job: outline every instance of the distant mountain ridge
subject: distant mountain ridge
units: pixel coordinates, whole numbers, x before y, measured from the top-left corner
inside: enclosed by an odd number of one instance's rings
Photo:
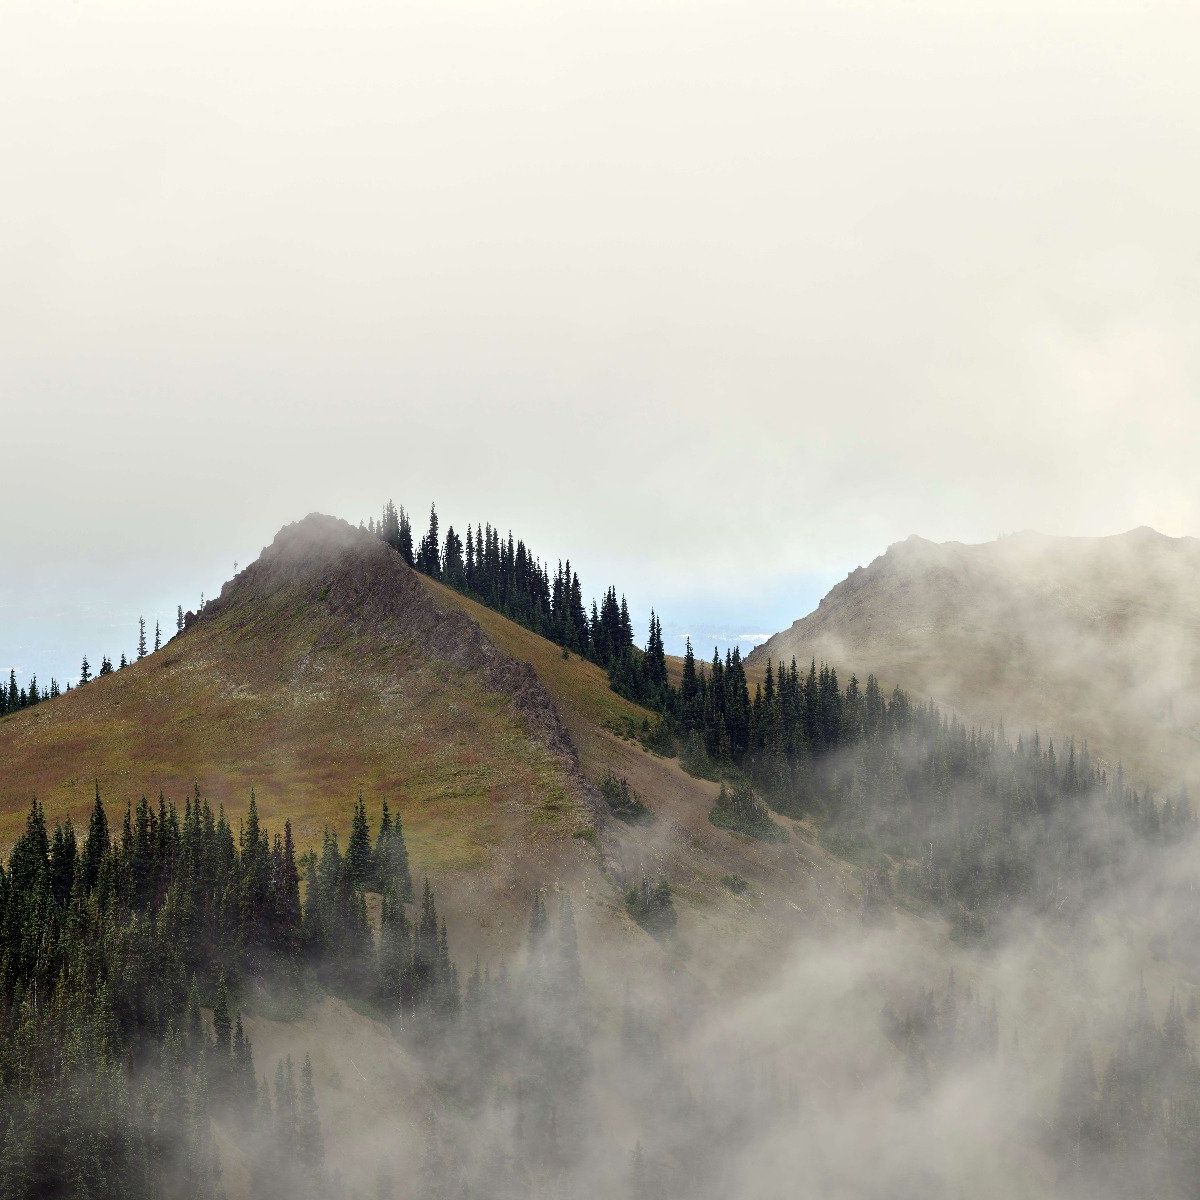
[[[913,535],[833,587],[814,611],[755,649],[749,661],[762,667],[768,659],[828,660],[841,671],[874,672],[886,685],[896,684],[950,707],[974,722],[1019,721],[1024,727],[1087,738],[1101,755],[1134,766],[1158,784],[1195,775],[1200,753],[1200,538],[1166,536],[1146,526],[1106,537],[1059,537],[1027,531],[980,544],[935,543]]]

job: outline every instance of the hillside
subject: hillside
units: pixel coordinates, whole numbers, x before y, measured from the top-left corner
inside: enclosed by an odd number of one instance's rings
[[[1083,1010],[1104,1018],[1113,995],[1135,978],[1158,1010],[1198,995],[1186,937],[1161,924],[1125,883],[1169,878],[1174,824],[1156,823],[1150,841],[1120,823],[1109,844],[1144,856],[1126,878],[1113,860],[1099,876],[1071,825],[1073,805],[1018,812],[1016,781],[1031,770],[1043,796],[1052,796],[1059,776],[1042,762],[942,740],[942,726],[898,726],[894,745],[929,774],[929,786],[906,793],[872,735],[827,746],[812,804],[776,805],[751,837],[710,820],[719,786],[646,749],[639,737],[655,716],[612,692],[605,671],[407,566],[389,544],[340,520],[314,515],[288,527],[161,651],[59,698],[0,719],[0,836],[11,841],[36,793],[53,824],[67,811],[83,826],[97,780],[114,819],[143,792],[179,801],[196,785],[239,822],[253,788],[269,829],[291,819],[303,850],[329,825],[345,837],[352,801],[361,788],[373,822],[383,799],[403,818],[413,875],[434,887],[454,1004],[390,990],[401,921],[383,876],[314,873],[290,910],[300,945],[285,943],[274,973],[254,974],[264,927],[248,915],[288,877],[272,868],[265,893],[254,892],[247,840],[215,877],[191,873],[209,851],[178,854],[154,837],[113,848],[88,892],[62,886],[78,917],[106,921],[90,898],[119,877],[122,900],[144,886],[152,925],[131,909],[129,929],[153,930],[155,964],[199,947],[213,1030],[227,961],[241,971],[236,996],[260,1078],[282,1060],[310,1060],[328,1166],[357,1194],[377,1194],[375,1168],[385,1162],[412,1195],[442,1196],[460,1168],[495,1195],[752,1196],[777,1194],[778,1166],[796,1149],[787,1192],[858,1195],[952,1194],[915,1185],[939,1151],[919,1131],[936,1128],[962,1053],[975,1064],[1003,1139],[1027,1156],[1024,1195],[1058,1195],[1027,1129],[1029,1111],[1053,1111],[1062,1051]],[[999,617],[1018,619],[1029,596],[1002,587],[973,560],[954,570],[937,559],[944,548],[906,543],[883,569],[928,646],[989,588]],[[212,1123],[224,1194],[260,1200],[255,1142],[227,1108]],[[957,1182],[980,1170],[1003,1196],[1009,1178],[960,1131],[937,1174]],[[31,874],[28,837],[13,851],[8,879],[57,886],[57,849]],[[610,774],[626,781],[650,816],[623,822],[609,809],[601,786]],[[1021,921],[1008,958],[998,950],[1009,902],[1056,913],[1055,924]],[[880,1163],[862,1156],[880,1112],[904,1114]],[[112,976],[151,999],[160,975],[136,962]],[[1095,937],[1068,954],[1070,922],[1086,896]],[[658,924],[636,904],[666,881],[672,920]],[[632,1186],[638,1145],[648,1145],[661,1188]],[[1001,780],[993,814],[961,806],[987,779]],[[991,1086],[1000,1027],[1021,1037],[1002,1057],[1006,1083]],[[175,940],[173,920],[205,912],[197,937]],[[150,888],[160,856],[172,884],[162,898]],[[935,560],[918,602],[914,560]],[[846,645],[811,649],[847,670]],[[397,986],[418,976],[420,935]],[[853,1148],[822,1158],[848,1128]],[[752,684],[766,672],[762,654],[747,671]],[[421,900],[398,908],[424,922]],[[1046,631],[1024,632],[1036,651]]]
[[[1098,538],[1062,538],[1026,532],[979,545],[935,544],[915,536],[895,545],[834,587],[814,611],[754,650],[749,662],[760,670],[768,659],[826,659],[842,671],[875,672],[886,685],[896,684],[952,708],[971,721],[1009,723],[1089,740],[1094,749],[1163,787],[1183,775],[1195,781],[1200,732],[1200,539],[1168,537],[1143,527],[1121,535]]]
[[[822,850],[811,828],[779,817],[788,838],[771,844],[718,829],[707,819],[718,787],[645,750],[635,736],[654,715],[612,693],[604,671],[404,565],[402,557],[374,536],[331,518],[314,515],[288,527],[162,650],[57,699],[0,719],[0,841],[13,841],[36,794],[53,823],[67,813],[83,828],[97,781],[114,819],[143,793],[181,802],[194,785],[240,820],[252,789],[268,828],[291,819],[301,849],[318,844],[327,824],[344,837],[354,796],[362,790],[374,819],[383,800],[403,818],[414,875],[430,877],[462,971],[478,958],[495,966],[521,960],[534,889],[571,894],[602,1053],[614,1054],[631,979],[672,1009],[689,1010],[707,997],[745,995],[767,978],[798,931],[831,932],[856,922],[862,901],[857,873]],[[299,1006],[248,1012],[246,1022],[260,1065],[311,1054],[333,1166],[363,1183],[355,1131],[367,1127],[386,1140],[396,1160],[418,1164],[423,1125],[431,1109],[451,1121],[455,1104],[428,1089],[423,1070],[372,1011],[356,1009],[340,997],[314,994]],[[679,927],[667,942],[639,927],[623,905],[626,886],[663,877],[671,883]],[[626,825],[612,818],[595,785],[611,773],[626,779],[654,813],[650,824]],[[246,1195],[249,1168],[231,1131],[219,1127],[218,1142],[231,1195]],[[618,1127],[625,1118],[621,1092],[598,1085],[598,1102]]]
[[[723,927],[751,901],[731,895],[720,881],[731,872],[754,882],[753,901],[766,912],[826,923],[855,908],[858,884],[798,825],[790,842],[769,846],[716,829],[707,818],[717,786],[686,775],[676,762],[648,754],[631,736],[653,715],[612,693],[602,670],[406,566],[386,544],[343,522],[314,514],[281,530],[272,543],[159,652],[48,703],[0,719],[0,841],[12,841],[35,794],[53,822],[69,812],[78,827],[85,823],[96,783],[113,811],[160,792],[179,803],[195,785],[238,819],[253,788],[264,821],[274,828],[291,819],[300,849],[318,844],[326,824],[344,834],[353,799],[361,789],[373,814],[384,800],[403,817],[414,868],[434,879],[464,949],[496,954],[519,938],[533,887],[558,882],[581,890],[580,924],[598,920],[636,931],[620,911],[620,890],[626,880],[665,874],[680,893],[683,933],[702,963],[713,926]],[[610,772],[628,779],[658,816],[649,831],[612,821],[594,786]],[[774,918],[751,930],[745,947],[780,938],[785,928]],[[719,973],[733,979],[736,964],[724,961]]]
[[[527,883],[513,844],[535,847],[551,871],[591,857],[586,841],[574,837],[605,817],[581,774],[569,735],[532,668],[503,654],[472,620],[428,591],[389,547],[341,521],[315,515],[283,529],[258,560],[230,581],[185,632],[140,662],[0,722],[0,839],[11,842],[34,794],[54,821],[69,811],[78,827],[85,819],[96,783],[115,814],[142,795],[163,794],[181,804],[194,785],[237,817],[254,788],[265,822],[277,828],[289,817],[301,848],[317,844],[326,825],[343,828],[360,789],[376,815],[382,800],[403,813],[414,861],[435,877],[470,878],[480,911],[493,895]]]

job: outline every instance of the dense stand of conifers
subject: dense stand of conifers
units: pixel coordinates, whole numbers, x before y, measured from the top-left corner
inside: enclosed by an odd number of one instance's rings
[[[410,564],[607,669],[613,689],[660,714],[658,724],[642,734],[650,749],[676,755],[692,774],[728,782],[713,812],[713,821],[759,838],[784,836],[762,804],[790,817],[820,816],[825,837],[837,850],[871,860],[872,903],[894,888],[945,908],[967,928],[978,929],[987,910],[1020,901],[1059,912],[1097,892],[1131,864],[1130,845],[1155,845],[1179,837],[1194,823],[1186,790],[1163,801],[1129,787],[1119,769],[1110,775],[1088,752],[1032,736],[1009,741],[1002,730],[971,729],[931,705],[916,704],[899,688],[885,696],[874,676],[842,684],[834,667],[770,661],[752,692],[738,648],[698,665],[689,639],[677,685],[669,679],[659,619],[652,612],[645,649],[636,646],[625,599],[612,588],[586,612],[577,575],[566,561],[551,574],[521,541],[489,524],[468,526],[465,544],[452,527],[441,536],[436,508],[416,549],[408,515],[389,501],[379,521],[366,526],[398,550]]]
[[[297,860],[289,824],[272,838],[260,826],[255,799],[236,830],[196,792],[180,811],[166,800],[129,807],[114,837],[98,793],[85,837],[64,821],[51,832],[37,803],[0,876],[0,1196],[215,1197],[221,1190],[211,1119],[244,1143],[256,1199],[338,1195],[326,1171],[311,1066],[281,1062],[261,1080],[234,1001],[316,981],[399,1022],[433,1057],[439,1090],[490,1137],[471,1148],[431,1123],[423,1172],[404,1191],[437,1200],[468,1193],[518,1197],[567,1174],[587,1148],[589,1025],[569,900],[552,920],[537,896],[524,964],[511,974],[473,971],[462,986],[428,883],[417,902],[401,824],[385,807],[377,831],[358,800],[345,849],[327,832],[320,851]],[[413,565],[607,669],[613,688],[660,714],[646,744],[723,785],[712,819],[753,837],[787,836],[770,814],[818,818],[827,843],[867,866],[866,919],[886,918],[890,892],[942,909],[968,934],[986,934],[989,914],[1030,908],[1059,920],[1086,919],[1093,903],[1139,871],[1153,878],[1153,856],[1194,827],[1186,791],[1159,800],[1106,770],[1082,747],[970,728],[897,690],[885,696],[874,678],[842,684],[833,667],[771,663],[752,692],[737,650],[699,666],[689,643],[677,684],[670,680],[656,615],[644,650],[636,646],[626,604],[613,587],[588,612],[569,562],[551,573],[518,542],[487,525],[439,535],[436,513],[416,548],[406,514],[389,503],[374,529]],[[1143,993],[1131,999],[1124,1024],[1098,1072],[1090,1034],[1077,1029],[1067,1047],[1059,1101],[1045,1132],[1065,1193],[1186,1196],[1200,1166],[1200,1067],[1176,1001],[1157,1023]],[[623,1029],[630,1110],[677,1143],[636,1149],[627,1175],[630,1197],[692,1196],[721,1175],[723,1152],[747,1122],[769,1122],[796,1104],[796,1081],[760,1078],[719,1092],[740,1097],[733,1118],[683,1086],[653,1026],[627,1004]],[[884,1026],[919,1078],[960,1056],[1012,1055],[995,1011],[950,987],[908,1008],[888,1008]],[[676,920],[668,886],[644,880],[625,896],[629,912],[656,935],[669,936]],[[624,780],[610,779],[602,790],[616,814],[633,825],[653,818]],[[2,712],[55,695],[9,677]],[[1200,944],[1190,891],[1172,928]],[[368,921],[367,892],[380,894],[378,922]],[[392,1194],[384,1170],[378,1195]]]
[[[1097,1031],[1080,1022],[1067,1034],[1057,1089],[1045,1097],[1039,1139],[1055,1172],[1051,1185],[1056,1195],[1074,1198],[1160,1197],[1166,1200],[1194,1198],[1200,1163],[1200,1061],[1187,1025],[1199,1015],[1195,997],[1186,1005],[1173,993],[1160,1020],[1155,1017],[1145,985],[1121,999],[1111,1025]],[[1039,1050],[1025,1046],[1011,1023],[1006,1032],[994,1000],[988,1000],[957,984],[952,972],[947,981],[903,1002],[887,1002],[883,1014],[884,1033],[900,1052],[915,1089],[925,1088],[930,1078],[994,1063],[996,1090],[1035,1068]]]
[[[128,808],[114,837],[98,790],[85,837],[79,839],[69,819],[50,830],[36,802],[0,876],[0,1196],[171,1197],[221,1194],[209,1117],[234,1114],[254,1167],[253,1195],[265,1198],[333,1194],[326,1178],[310,1067],[280,1063],[272,1082],[256,1077],[252,1051],[230,998],[262,987],[294,990],[314,975],[330,987],[378,1006],[384,1016],[415,1018],[417,1028],[453,1014],[460,1004],[457,977],[428,884],[412,922],[405,913],[412,886],[401,823],[385,810],[374,839],[360,798],[345,853],[327,832],[321,854],[306,856],[304,900],[289,824],[272,838],[260,827],[255,799],[237,831],[197,793],[187,799],[182,813],[162,799]],[[366,921],[365,890],[381,892],[383,918],[377,938]]]

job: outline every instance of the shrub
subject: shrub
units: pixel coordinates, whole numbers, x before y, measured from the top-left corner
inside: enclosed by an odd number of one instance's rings
[[[665,878],[661,878],[654,886],[644,877],[640,884],[631,887],[626,891],[625,902],[626,908],[635,921],[649,932],[656,935],[668,933],[676,927],[677,919],[669,884]]]
[[[652,819],[651,810],[645,805],[626,779],[617,777],[610,773],[601,781],[600,790],[610,809],[617,818],[631,824],[645,822]]]
[[[710,814],[710,821],[717,826],[763,840],[770,841],[786,840],[787,833],[772,821],[764,804],[754,794],[747,784],[738,784],[731,791],[722,783],[718,797]]]

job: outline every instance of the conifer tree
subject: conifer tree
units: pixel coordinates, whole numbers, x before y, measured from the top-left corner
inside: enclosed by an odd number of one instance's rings
[[[313,1179],[324,1167],[324,1153],[313,1081],[311,1058],[306,1053],[301,1069],[297,1116],[297,1151],[299,1162]]]
[[[137,659],[140,660],[144,658],[147,652],[146,631],[146,625],[144,617],[139,617],[139,629],[137,645]]]
[[[97,780],[94,802],[80,866],[82,883],[86,892],[90,892],[95,886],[99,878],[101,865],[110,848],[108,820],[101,799],[99,787]]]
[[[212,1062],[213,1066],[212,1071],[213,1081],[219,1097],[223,1099],[228,1097],[230,1073],[233,1053],[232,1028],[226,979],[222,976],[219,985],[213,1012],[213,1024],[214,1036]]]
[[[362,794],[360,792],[353,814],[350,836],[347,845],[345,860],[345,866],[351,887],[358,888],[365,886],[375,873],[372,866],[372,854],[370,828],[366,813]]]
[[[400,902],[411,901],[414,897],[413,887],[401,816],[398,811],[393,818],[385,800],[375,854],[375,870],[380,891]]]
[[[436,506],[431,506],[428,532],[422,541],[418,551],[416,563],[417,568],[427,575],[436,578],[440,576],[440,544]]]

